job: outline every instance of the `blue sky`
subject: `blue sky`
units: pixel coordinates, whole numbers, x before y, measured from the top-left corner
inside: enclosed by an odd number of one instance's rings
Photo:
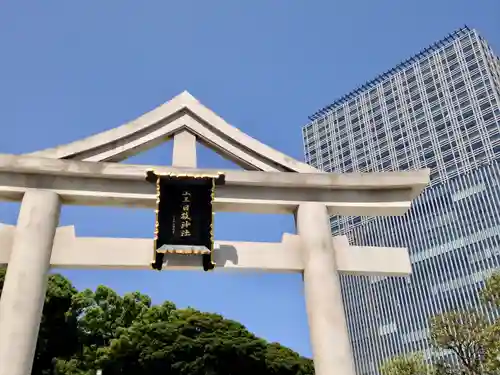
[[[500,52],[500,2],[496,0],[428,0],[412,1],[392,0],[308,1],[304,0],[200,1],[132,0],[42,1],[3,0],[0,8],[0,153],[22,153],[66,143],[119,125],[136,117],[186,90],[229,122],[263,142],[298,159],[302,159],[301,127],[314,111],[465,24],[475,28]],[[248,273],[227,273],[127,271],[63,271],[78,288],[93,288],[102,283],[122,293],[137,290],[152,296],[155,303],[169,298],[180,307],[191,306],[206,311],[216,312],[240,321],[255,333],[271,341],[278,341],[306,355],[311,356],[301,280],[301,276]],[[152,237],[154,219],[152,210],[64,207],[60,225],[74,225],[81,236]],[[292,217],[283,216],[216,214],[216,239],[224,240],[279,241],[283,232],[294,231]],[[172,146],[167,144],[126,161],[141,164],[170,164]],[[231,164],[200,147],[200,167],[231,168]],[[0,203],[0,222],[15,224],[18,204]]]

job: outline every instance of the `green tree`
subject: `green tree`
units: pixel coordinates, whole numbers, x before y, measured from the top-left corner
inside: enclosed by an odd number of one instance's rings
[[[79,347],[73,358],[57,360],[57,375],[92,375],[98,369],[102,369],[104,374],[140,374],[144,375],[166,373],[173,375],[218,375],[241,374],[306,375],[314,373],[311,360],[301,357],[296,353],[275,343],[271,345],[247,331],[240,323],[226,319],[216,314],[203,313],[194,309],[177,309],[173,303],[166,302],[158,306],[152,306],[149,297],[136,293],[128,294],[122,297],[109,288],[101,286],[94,292],[87,290],[75,295],[68,315],[78,317]]]
[[[482,300],[495,306],[500,307],[500,272],[496,272],[487,280],[484,288],[482,291],[481,296]]]
[[[110,288],[100,285],[95,292],[87,289],[74,295],[66,315],[77,318],[78,346],[69,360],[65,358],[59,359],[56,365],[58,374],[94,374],[99,367],[99,361],[100,353],[110,344],[112,340],[118,337],[120,330],[131,326],[136,319],[151,307],[151,298],[138,292],[126,294],[123,298]]]
[[[453,353],[452,359],[459,361],[455,372],[459,373],[464,370],[468,373],[473,374],[483,374],[484,367],[490,348],[490,343],[491,330],[493,326],[482,314],[475,311],[454,311],[433,317],[430,321],[430,331],[431,341],[434,347]],[[452,363],[448,361],[448,367],[452,369]]]
[[[313,374],[312,361],[301,357],[296,353],[277,344],[270,344],[252,334],[241,324],[224,318],[216,314],[203,313],[194,309],[176,309],[171,303],[166,303],[161,306],[155,306],[144,313],[127,328],[120,330],[119,335],[107,348],[100,352],[99,366],[103,369],[105,374],[120,374],[129,375],[140,373],[145,375],[164,373],[175,375],[204,375],[247,374],[300,375]]]
[[[448,356],[439,358],[434,360],[433,366],[426,371],[438,375],[500,375],[500,320],[491,321],[486,318],[483,311],[500,307],[500,272],[495,274],[486,281],[485,288],[479,293],[484,304],[479,309],[462,311],[451,311],[432,317],[429,322],[429,328],[432,347],[438,352],[451,354]],[[409,356],[395,358],[385,363],[382,368],[386,375],[398,372],[386,372],[400,369],[406,369],[400,374],[411,375],[422,375],[422,370],[426,365],[422,357]]]
[[[194,309],[177,309],[173,303],[168,302],[152,307],[150,297],[136,292],[121,296],[109,288],[100,285],[95,291],[87,290],[78,293],[68,280],[60,275],[50,275],[32,375],[94,375],[97,369],[102,369],[105,375],[154,374],[167,373],[173,375],[268,375],[314,375],[313,362],[276,343],[268,343],[252,334],[241,324],[216,314],[203,313]],[[3,285],[5,270],[0,269],[0,289]]]
[[[381,371],[382,375],[428,375],[435,374],[433,367],[425,363],[423,356],[418,354],[414,354],[406,357],[398,357],[394,359],[383,364]]]
[[[268,368],[268,372],[272,374],[284,375],[289,374],[295,374],[299,375],[314,374],[314,366],[312,360],[298,355],[296,352],[277,343],[272,343],[267,345],[266,356],[266,361]]]

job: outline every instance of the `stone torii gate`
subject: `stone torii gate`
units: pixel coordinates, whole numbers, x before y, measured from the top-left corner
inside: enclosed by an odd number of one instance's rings
[[[112,268],[133,269],[150,268],[152,239],[129,239],[77,237],[73,227],[58,227],[60,204],[140,207],[155,208],[155,187],[144,180],[145,172],[151,166],[119,164],[115,163],[173,138],[173,167],[153,167],[159,172],[214,174],[219,171],[196,169],[196,141],[200,142],[248,170],[225,170],[225,184],[217,188],[214,204],[214,211],[295,214],[297,234],[284,234],[281,243],[217,242],[213,252],[216,272],[233,269],[243,269],[302,273],[315,369],[317,375],[355,375],[338,274],[401,276],[410,274],[411,268],[407,250],[403,248],[352,247],[345,236],[332,237],[328,215],[382,216],[404,214],[429,181],[429,171],[336,174],[323,173],[308,165],[297,161],[263,144],[241,132],[205,107],[185,91],[170,101],[131,122],[116,128],[66,145],[21,156],[0,154],[0,200],[22,201],[17,226],[0,227],[0,263],[8,266],[0,307],[0,375],[26,375],[31,373],[32,364],[46,289],[49,267],[78,268]],[[201,258],[167,254],[164,269],[201,269]]]

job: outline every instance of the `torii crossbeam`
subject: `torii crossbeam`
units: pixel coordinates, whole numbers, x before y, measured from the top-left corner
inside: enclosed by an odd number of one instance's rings
[[[214,205],[215,211],[295,214],[298,234],[284,234],[281,243],[217,242],[213,254],[217,271],[228,269],[303,273],[305,295],[316,375],[355,375],[339,281],[339,273],[363,275],[397,276],[408,275],[412,269],[406,249],[360,247],[350,246],[345,236],[332,237],[329,222],[329,215],[383,216],[404,214],[429,181],[429,170],[387,173],[343,174],[323,173],[308,165],[292,159],[244,134],[202,105],[186,92],[126,125],[66,145],[21,156],[0,154],[0,200],[22,201],[17,226],[0,227],[0,264],[9,264],[0,304],[0,375],[25,375],[30,374],[46,287],[47,274],[50,267],[79,268],[150,268],[152,239],[77,238],[73,227],[57,228],[61,204],[139,207],[155,208],[155,188],[144,180],[144,172],[152,166],[122,165],[117,162],[173,138],[174,144],[172,167],[153,167],[157,172],[194,173],[212,173],[216,172],[196,169],[196,141],[201,142],[247,169],[249,171],[225,171],[225,185],[217,187]],[[166,256],[164,269],[198,269],[201,259]]]

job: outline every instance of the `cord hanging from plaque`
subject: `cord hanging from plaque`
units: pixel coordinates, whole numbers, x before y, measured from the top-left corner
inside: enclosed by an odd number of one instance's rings
[[[216,185],[224,184],[225,176],[220,173],[216,175],[192,175],[158,174],[153,171],[147,171],[146,180],[156,185],[156,217],[154,237],[154,254],[152,262],[152,268],[158,270],[162,269],[166,254],[174,254],[188,256],[201,256],[204,271],[212,270],[215,266],[212,258],[214,245],[213,230],[214,220],[213,203]]]

